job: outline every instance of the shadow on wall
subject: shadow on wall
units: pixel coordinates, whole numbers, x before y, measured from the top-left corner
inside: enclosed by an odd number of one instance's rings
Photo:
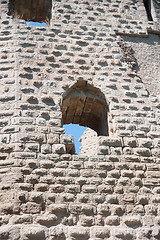
[[[90,84],[89,84],[85,81],[77,81],[77,83],[75,84],[70,88],[68,90],[63,96],[61,108],[62,110],[62,118],[63,124],[68,124],[72,123],[74,124],[78,124],[81,126],[88,127],[92,129],[97,132],[97,135],[106,136],[108,136],[108,122],[107,117],[108,107],[104,94],[97,88]]]
[[[8,14],[13,16],[13,18],[18,19],[22,19],[26,21],[31,21],[36,22],[43,23],[43,22],[49,25],[51,17],[52,4],[52,0],[40,0],[42,1],[36,0],[10,0],[9,3],[9,10]]]

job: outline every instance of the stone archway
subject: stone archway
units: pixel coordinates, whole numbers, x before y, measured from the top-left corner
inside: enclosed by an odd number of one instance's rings
[[[70,124],[68,123],[78,124],[81,126],[85,126],[90,128],[97,132],[97,135],[108,136],[108,123],[107,118],[108,106],[106,102],[104,94],[97,88],[90,84],[85,81],[79,81],[70,88],[68,90],[63,96],[61,108],[62,110],[62,116],[63,124]]]

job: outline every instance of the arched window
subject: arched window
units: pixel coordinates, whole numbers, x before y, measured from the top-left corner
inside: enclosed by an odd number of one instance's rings
[[[14,0],[10,0],[10,6],[9,13],[11,13],[12,14],[14,18],[22,19],[27,21],[40,22],[40,23],[44,22],[48,24],[51,18],[52,0]]]
[[[151,0],[143,0],[146,11],[147,15],[149,21],[153,21],[152,15],[151,12]]]
[[[74,124],[78,124],[81,126],[85,126],[90,128],[97,132],[97,136],[98,135],[108,136],[108,123],[107,118],[108,106],[106,102],[104,94],[97,88],[90,84],[89,84],[85,81],[79,81],[71,87],[63,96],[62,103],[61,107],[62,111],[63,124],[68,124],[72,123]]]

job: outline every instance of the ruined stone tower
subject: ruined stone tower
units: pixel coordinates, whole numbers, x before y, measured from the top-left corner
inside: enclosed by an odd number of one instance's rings
[[[0,167],[0,240],[101,240],[155,240],[160,239],[160,88],[160,0],[0,0],[0,7]],[[80,155],[75,155],[73,137],[65,134],[63,124],[75,123],[88,127],[81,139],[82,145]],[[26,21],[47,22],[47,27],[27,26]]]

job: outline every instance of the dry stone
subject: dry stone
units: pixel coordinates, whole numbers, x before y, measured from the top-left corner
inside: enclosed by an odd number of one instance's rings
[[[160,37],[160,0],[147,1],[131,0],[94,0],[90,1],[82,0],[5,0],[0,2],[0,80],[1,84],[0,93],[0,240],[7,240],[109,240],[160,240],[160,94]],[[74,123],[88,127],[80,138],[81,148],[79,155],[75,153],[74,141],[73,136],[65,134],[63,124]],[[25,21],[46,22],[47,26],[32,26]]]

